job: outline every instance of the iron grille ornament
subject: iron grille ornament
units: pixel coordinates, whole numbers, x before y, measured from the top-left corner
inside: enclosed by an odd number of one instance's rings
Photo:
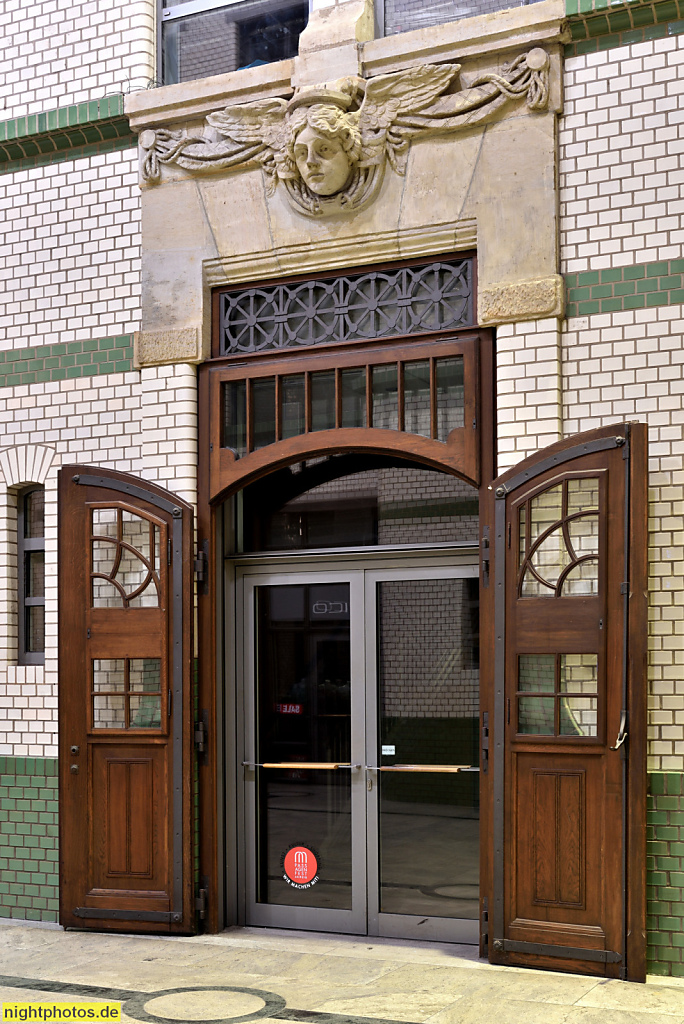
[[[427,265],[407,267],[223,293],[220,302],[221,355],[310,346],[327,343],[375,339],[457,329],[473,325],[473,262],[471,258],[450,262],[433,262]]]

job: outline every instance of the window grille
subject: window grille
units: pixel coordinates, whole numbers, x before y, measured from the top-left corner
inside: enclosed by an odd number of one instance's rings
[[[304,281],[284,283],[221,293],[219,312],[219,355],[301,347],[329,343],[377,339],[445,331],[474,325],[473,258],[448,261]]]

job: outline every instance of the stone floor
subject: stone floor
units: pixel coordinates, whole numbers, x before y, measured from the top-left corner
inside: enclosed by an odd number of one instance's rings
[[[473,947],[383,939],[365,939],[251,928],[233,929],[215,937],[167,938],[85,933],[15,923],[0,925],[0,1001],[88,1001],[110,998],[123,1002],[123,1020],[159,1024],[169,1021],[199,1021],[230,1024],[247,1021],[323,1024],[610,1024],[684,1024],[684,980],[651,978],[645,986],[521,969],[493,967],[477,959]]]

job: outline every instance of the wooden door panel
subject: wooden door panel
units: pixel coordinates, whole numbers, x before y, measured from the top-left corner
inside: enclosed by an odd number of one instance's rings
[[[644,979],[645,899],[643,880],[646,685],[643,654],[645,649],[645,427],[628,423],[572,437],[532,457],[494,481],[489,536],[494,538],[494,590],[482,628],[495,654],[491,699],[494,710],[492,777],[482,779],[483,802],[492,812],[494,849],[492,857],[490,959],[497,962]],[[632,877],[641,891],[624,897],[623,879]],[[628,742],[617,742],[626,721],[630,721]]]
[[[60,921],[64,926],[150,931],[191,932],[195,926],[192,859],[192,714],[191,695],[192,643],[192,508],[171,493],[126,475],[90,467],[64,467],[60,472],[59,573],[60,869]]]
[[[168,806],[166,755],[164,747],[117,746],[108,745],[92,747],[92,786],[93,826],[92,885],[94,889],[152,891],[163,891],[167,886],[169,874],[168,844],[166,835],[160,833],[160,818],[154,808]]]
[[[516,814],[516,829],[515,916],[530,922],[536,919],[545,925],[560,922],[576,925],[600,926],[602,915],[602,898],[599,872],[590,868],[606,857],[603,815],[603,771],[599,760],[534,754],[515,756],[514,779],[517,806],[525,812]]]

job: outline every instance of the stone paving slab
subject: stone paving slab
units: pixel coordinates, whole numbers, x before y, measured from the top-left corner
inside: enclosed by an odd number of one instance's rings
[[[0,927],[0,1001],[76,1001],[112,999],[123,1003],[125,1024],[176,1024],[187,1020],[216,1024],[383,1024],[684,1024],[684,981],[651,977],[645,985],[509,967],[493,967],[478,959],[476,949],[468,946],[255,929],[232,929],[217,936],[169,937],[89,933],[4,923]]]

